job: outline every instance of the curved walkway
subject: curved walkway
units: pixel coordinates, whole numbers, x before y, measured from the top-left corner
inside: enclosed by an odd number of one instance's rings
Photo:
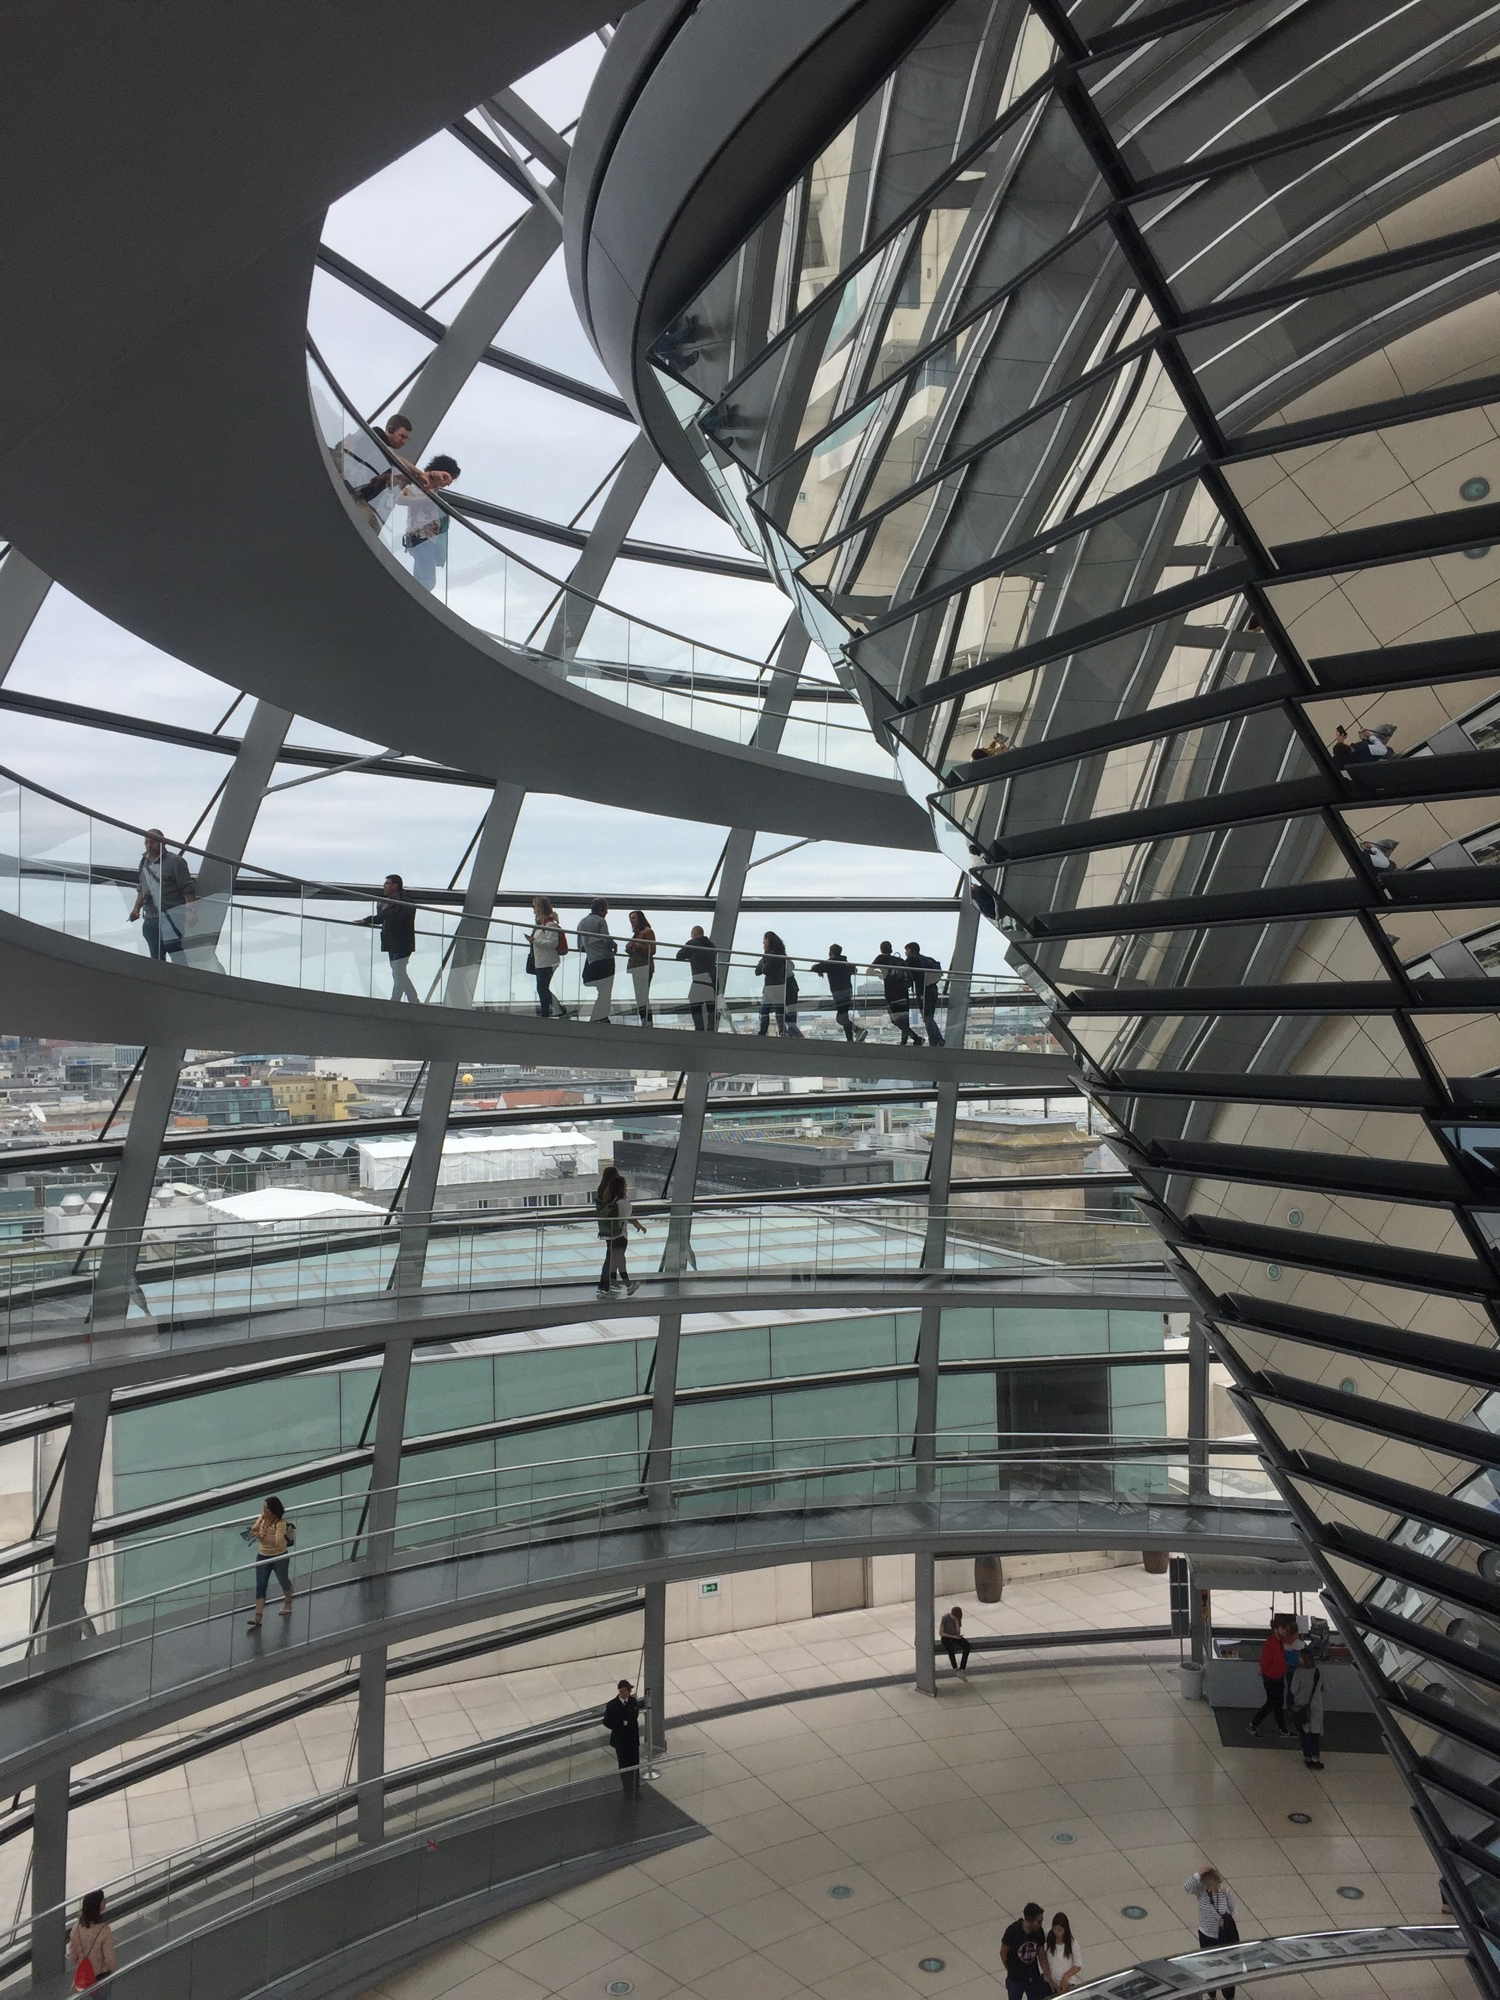
[[[928,819],[898,784],[714,740],[588,695],[458,620],[371,544],[333,480],[310,413],[303,349],[321,209],[391,160],[619,12],[604,0],[561,0],[541,10],[466,10],[444,0],[413,38],[408,10],[377,0],[353,37],[336,11],[316,23],[281,0],[252,19],[180,0],[119,14],[84,37],[61,2],[42,0],[16,34],[39,45],[12,51],[16,93],[0,143],[12,185],[30,189],[6,262],[15,293],[46,304],[5,328],[7,376],[27,384],[26,418],[7,439],[4,527],[32,561],[109,617],[205,673],[335,728],[541,791],[709,822],[892,847],[931,848]],[[58,105],[112,122],[121,101],[151,144],[119,148],[56,148]],[[269,77],[274,76],[274,144],[265,142]],[[390,90],[392,50],[399,50],[400,90]],[[331,78],[342,110],[327,114]]]
[[[876,1078],[903,1077],[1067,1089],[1072,1073],[1065,1056],[955,1047],[901,1049],[893,1043],[848,1044],[828,1036],[793,1042],[781,1038],[642,1028],[620,1019],[609,1028],[473,1009],[405,1003],[288,987],[158,962],[0,913],[0,985],[6,992],[6,1027],[10,1032],[267,1053],[311,1047],[327,1055],[490,1062],[703,1073],[818,1074]]]
[[[642,1278],[636,1297],[599,1297],[592,1276],[575,1283],[500,1286],[466,1291],[383,1292],[268,1311],[135,1320],[99,1331],[90,1323],[69,1323],[67,1303],[12,1317],[0,1359],[0,1412],[23,1409],[75,1382],[86,1368],[91,1389],[119,1387],[299,1354],[379,1347],[399,1338],[458,1340],[608,1319],[641,1320],[661,1314],[910,1310],[935,1302],[973,1307],[1077,1308],[1164,1312],[1185,1311],[1188,1301],[1164,1272],[1110,1267],[1060,1267],[1050,1272],[1033,1264],[1012,1275],[904,1272],[727,1274]]]
[[[1115,1549],[1278,1555],[1297,1545],[1286,1513],[1264,1502],[1116,1492],[1097,1480],[1098,1467],[1084,1467],[1073,1491],[1053,1472],[1043,1492],[1034,1478],[1011,1482],[1000,1464],[962,1467],[992,1483],[989,1492],[871,1492],[864,1498],[824,1498],[829,1484],[867,1482],[898,1468],[868,1462],[734,1477],[717,1489],[686,1479],[665,1490],[665,1511],[654,1518],[646,1499],[582,1507],[572,1530],[540,1539],[526,1526],[493,1547],[480,1545],[373,1574],[332,1571],[298,1594],[287,1620],[272,1613],[260,1634],[245,1630],[245,1602],[194,1621],[46,1654],[0,1681],[0,1784],[11,1790],[207,1706],[376,1645],[402,1642],[449,1626],[597,1591],[787,1563],[916,1551],[949,1554]],[[908,1458],[898,1472],[909,1479],[923,1469]],[[140,1600],[136,1611],[150,1621],[152,1600]],[[779,1495],[772,1509],[763,1504],[771,1484]]]

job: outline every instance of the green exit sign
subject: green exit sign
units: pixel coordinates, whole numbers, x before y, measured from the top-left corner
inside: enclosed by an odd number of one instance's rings
[[[718,1580],[702,1581],[698,1585],[700,1597],[705,1598],[713,1597],[719,1594],[720,1584]]]

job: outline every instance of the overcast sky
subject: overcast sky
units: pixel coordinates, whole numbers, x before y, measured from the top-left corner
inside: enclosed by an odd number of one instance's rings
[[[522,198],[446,132],[424,143],[335,206],[324,235],[340,253],[445,320],[462,301],[487,262],[454,283],[454,276],[524,211]],[[265,801],[246,859],[313,879],[375,880],[394,868],[416,884],[449,881],[485,806],[481,791],[347,774],[297,786]],[[431,443],[461,460],[461,490],[559,522],[572,521],[635,435],[633,425],[490,368],[480,368],[460,395]],[[724,830],[550,797],[527,798],[505,874],[505,886],[553,893],[703,891],[717,861]],[[54,586],[6,680],[9,688],[214,730],[238,691],[164,654]],[[226,768],[222,756],[6,713],[2,762],[39,783],[135,825],[158,823],[183,840],[205,809]],[[765,657],[788,613],[772,585],[636,564],[618,564],[602,594],[611,603],[736,653]],[[368,416],[387,410],[429,348],[425,339],[321,272],[311,295],[310,329],[345,390]],[[938,859],[819,842],[752,871],[753,893],[826,896],[951,893],[955,870]],[[600,386],[610,387],[576,317],[558,252],[497,337],[498,344]],[[741,553],[730,529],[661,471],[631,533],[682,548]],[[839,922],[818,918],[783,925],[793,950],[821,951],[834,936],[859,956],[893,928],[946,955],[952,920]],[[591,39],[522,83],[521,94],[556,128],[575,120],[600,50]],[[361,753],[380,748],[299,716],[293,741]],[[544,570],[565,575],[573,552],[541,538],[501,536]],[[1000,965],[1000,939],[985,926],[984,962]],[[251,707],[242,699],[225,727],[237,734]],[[760,837],[758,854],[788,845],[780,835]],[[839,708],[839,721],[858,721],[858,709]],[[275,782],[305,775],[284,765]]]

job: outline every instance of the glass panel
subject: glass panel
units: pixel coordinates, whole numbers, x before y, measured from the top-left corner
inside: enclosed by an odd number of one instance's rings
[[[995,869],[995,893],[1025,922],[1054,913],[1220,895],[1235,895],[1290,886],[1350,879],[1351,869],[1340,847],[1318,817],[1301,815],[1136,842],[1056,857],[1012,862]]]
[[[1312,1154],[1396,1164],[1445,1165],[1446,1155],[1422,1118],[1412,1114],[1347,1107],[1176,1097],[1105,1095],[1100,1102],[1141,1145],[1190,1143],[1194,1146],[1219,1146]]]
[[[1500,1020],[1494,1014],[1414,1014],[1413,1021],[1439,1071],[1452,1083],[1463,1082],[1464,1094],[1479,1102],[1500,1101]]]
[[[1305,920],[1154,931],[1059,940],[1028,941],[1027,956],[1066,995],[1141,989],[1248,986],[1383,981],[1387,974],[1359,919],[1352,917],[1323,916]],[[1135,1108],[1146,1111],[1144,1099]]]
[[[1356,1280],[1345,1274],[1307,1270],[1286,1259],[1270,1263],[1248,1259],[1228,1253],[1185,1247],[1180,1253],[1216,1298],[1263,1301],[1268,1307],[1301,1309],[1363,1320],[1386,1327],[1411,1329],[1434,1337],[1490,1349],[1495,1344],[1494,1329],[1480,1303],[1452,1295],[1426,1292],[1416,1286],[1373,1280]],[[1310,1349],[1318,1374],[1309,1378],[1339,1381],[1352,1370],[1331,1366],[1338,1358],[1325,1349]],[[1271,1338],[1257,1333],[1246,1351],[1255,1354],[1253,1342]],[[1377,1379],[1354,1370],[1353,1379]],[[1249,1331],[1240,1327],[1235,1338]]]
[[[1500,332],[1496,331],[1492,297],[1500,270],[1500,248],[1466,250],[1418,267],[1360,279],[1289,302],[1283,300],[1181,336],[1181,345],[1217,417],[1229,431],[1238,432],[1331,415],[1369,402],[1495,373],[1500,359]],[[1362,359],[1330,380],[1329,360],[1344,342],[1357,342]]]
[[[827,292],[793,334],[734,384],[731,399],[734,450],[754,472],[764,476],[860,396],[879,386],[950,325],[1006,285],[1078,224],[1101,197],[1100,186],[1070,120],[1057,101],[1047,101],[1016,117],[975,160],[944,183],[931,203],[834,290]]]
[[[1155,1075],[1177,1073],[1203,1078],[1255,1076],[1312,1089],[1314,1078],[1412,1081],[1418,1076],[1395,1020],[1383,1015],[1329,1016],[1238,1014],[1177,1014],[1142,1016],[1073,1015],[1067,1032],[1100,1071],[1120,1077],[1137,1070]]]
[[[983,845],[1128,812],[1210,798],[1226,798],[1237,792],[1314,776],[1319,768],[1285,713],[1269,712],[1212,723],[1004,777],[958,792],[943,804],[972,840]]]
[[[1173,1211],[1207,1225],[1211,1234],[1215,1224],[1305,1230],[1320,1252],[1329,1241],[1365,1242],[1473,1264],[1478,1261],[1454,1209],[1445,1206],[1396,1203],[1343,1192],[1331,1197],[1316,1190],[1237,1182],[1229,1179],[1174,1175],[1168,1179],[1168,1202]]]
[[[1500,628],[1500,550],[1483,547],[1472,552],[1390,563],[1269,588],[1269,595],[1295,646],[1317,679],[1321,657],[1493,632]],[[1382,714],[1390,701],[1382,698]]]
[[[1420,21],[1401,8],[1366,22],[1338,8],[1288,10],[1277,0],[1251,0],[1171,30],[1129,59],[1103,58],[1086,73],[1093,98],[1109,124],[1131,171],[1140,177],[1224,150],[1271,138],[1402,81],[1403,65],[1443,45],[1450,65],[1487,51],[1494,34],[1464,0],[1429,0]]]
[[[1190,310],[1243,288],[1410,246],[1438,236],[1500,220],[1500,174],[1494,162],[1500,87],[1489,81],[1478,89],[1289,149],[1139,205],[1145,236],[1183,306]]]
[[[957,591],[941,604],[945,628],[919,650],[933,660],[940,645],[947,651],[949,672],[989,660],[1002,668],[1006,653],[1063,635],[1076,626],[1133,606],[1140,609],[1158,595],[1211,577],[1241,567],[1241,554],[1204,485],[1191,480],[1126,506],[1074,536],[1058,540]],[[859,659],[888,686],[931,680],[933,672],[913,675],[904,660],[920,619],[931,625],[930,611],[900,617],[862,638]],[[922,586],[929,589],[949,566],[940,547],[923,571]]]
[[[1341,767],[1353,787],[1378,786],[1385,782],[1383,772],[1362,771],[1361,765],[1385,761],[1370,755],[1371,737],[1376,737],[1397,757],[1419,755],[1463,755],[1500,746],[1500,675],[1458,681],[1424,681],[1383,690],[1353,692],[1339,699],[1311,702],[1307,706],[1308,717],[1332,749],[1366,743],[1359,760]]]
[[[1393,425],[1342,439],[1313,444],[1228,467],[1225,472],[1257,533],[1268,543],[1280,543],[1396,521],[1424,519],[1490,498],[1500,487],[1500,401],[1411,426]]]
[[[986,776],[981,758],[986,746],[999,741],[1000,749],[1030,746],[1149,712],[1166,704],[1244,684],[1275,670],[1279,662],[1242,600],[1233,598],[1151,625],[969,691],[958,701],[894,718],[894,728],[937,769],[961,758],[948,782]],[[971,658],[954,656],[951,671],[977,663]]]
[[[1150,326],[1133,293],[1103,299],[1107,328],[1079,369],[1056,352],[1057,329],[1043,333],[1035,280],[968,327],[956,343],[931,355],[907,381],[902,401],[894,401],[899,384],[873,410],[862,440],[842,430],[769,484],[763,498],[773,513],[788,512],[787,534],[800,546],[849,532],[854,522],[922,483],[919,491],[848,545],[813,558],[803,572],[811,586],[866,599],[877,594],[900,603],[935,581],[931,568],[908,575],[910,552],[930,538],[929,523],[942,525],[941,574],[956,574],[1054,530],[1161,472],[1166,465],[1196,451],[1196,441],[1156,354],[1143,352],[1020,429],[1011,428],[1024,414],[1117,350],[1136,345]],[[1083,243],[1046,268],[1045,278],[1076,259],[1077,284],[1103,291],[1103,271]],[[1003,426],[1004,438],[940,477],[937,471]]]

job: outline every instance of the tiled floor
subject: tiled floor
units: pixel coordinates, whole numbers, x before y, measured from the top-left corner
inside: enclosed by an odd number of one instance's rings
[[[708,1838],[486,1927],[376,1990],[376,2000],[581,2000],[624,1978],[640,2000],[828,2000],[997,1999],[999,1931],[1026,1899],[1068,1910],[1091,1972],[1194,1943],[1182,1878],[1206,1857],[1224,1869],[1240,1895],[1244,1933],[1439,1916],[1434,1874],[1412,1827],[1400,1782],[1382,1756],[1333,1758],[1320,1778],[1283,1749],[1222,1750],[1207,1709],[1178,1699],[1175,1643],[1111,1647],[1111,1663],[1087,1665],[1078,1653],[1029,1651],[1016,1665],[956,1684],[943,1666],[936,1703],[902,1686],[781,1703],[788,1692],[911,1672],[910,1603],[674,1644],[668,1652],[669,1716],[767,1698],[768,1708],[671,1732],[683,1801],[712,1831]],[[73,1894],[348,1780],[353,1704],[339,1704],[140,1784],[77,1815],[69,1869]],[[600,1703],[619,1675],[639,1672],[636,1651],[408,1691],[389,1704],[389,1757],[399,1764]],[[1166,1622],[1166,1580],[1125,1567],[1008,1586],[1003,1604],[966,1610],[972,1632],[1018,1634]],[[1355,2000],[1473,1994],[1462,1968],[1415,1967],[1381,1981],[1358,1968],[1247,1988],[1245,1994]],[[1223,1622],[1263,1623],[1263,1599],[1216,1600]],[[0,1849],[0,1893],[18,1894],[23,1842]],[[916,1969],[924,1955],[947,1961],[941,1975]],[[1364,1890],[1357,1904],[1335,1896],[1340,1885]],[[1286,1820],[1294,1809],[1314,1815],[1302,1829]],[[1123,1918],[1125,1903],[1146,1908],[1146,1919]]]
[[[119,1879],[145,1864],[349,1782],[355,1717],[353,1702],[341,1702],[142,1783],[75,1814],[70,1853],[70,1894]],[[911,1672],[912,1606],[906,1603],[671,1645],[668,1649],[668,1714],[682,1714],[790,1691]],[[492,1674],[392,1695],[388,1709],[387,1750],[394,1766],[602,1704],[620,1676],[638,1677],[639,1653],[633,1644],[625,1650],[547,1668]],[[1026,1633],[1166,1622],[1166,1580],[1126,1567],[1009,1586],[1001,1606],[970,1606],[967,1615],[973,1633]],[[11,1908],[21,1888],[26,1859],[23,1842],[0,1847],[0,1907]],[[241,1711],[237,1701],[128,1747],[131,1754]],[[1260,1599],[1227,1600],[1224,1619],[1262,1620],[1265,1608]],[[1176,1657],[1175,1644],[1123,1649],[1162,1659]],[[112,1752],[80,1769],[116,1762],[123,1753]]]
[[[936,1703],[906,1688],[840,1692],[672,1731],[680,1794],[712,1836],[490,1924],[374,1990],[372,2000],[602,2000],[610,1981],[629,1981],[638,2000],[961,2000],[996,2000],[1000,1932],[1026,1899],[1068,1911],[1090,1973],[1195,1945],[1184,1876],[1211,1859],[1236,1887],[1245,1936],[1366,1922],[1442,1919],[1433,1869],[1412,1827],[1401,1783],[1382,1755],[1332,1757],[1324,1774],[1307,1773],[1289,1749],[1223,1750],[1207,1708],[1178,1698],[1174,1662],[1085,1665],[1076,1658],[954,1681],[944,1671]],[[671,1668],[680,1706],[707,1707],[787,1686],[906,1669],[910,1607],[899,1606],[673,1647]],[[1160,1615],[1161,1581],[1122,1570],[1008,1592],[1004,1620],[1035,1618],[1032,1629]],[[1247,1988],[1265,2000],[1416,2000],[1474,1992],[1466,1972],[1455,1963],[1377,1972],[1351,1967]],[[940,1974],[917,1969],[924,1956],[945,1960]],[[1337,1896],[1341,1885],[1362,1890],[1358,1903]]]

